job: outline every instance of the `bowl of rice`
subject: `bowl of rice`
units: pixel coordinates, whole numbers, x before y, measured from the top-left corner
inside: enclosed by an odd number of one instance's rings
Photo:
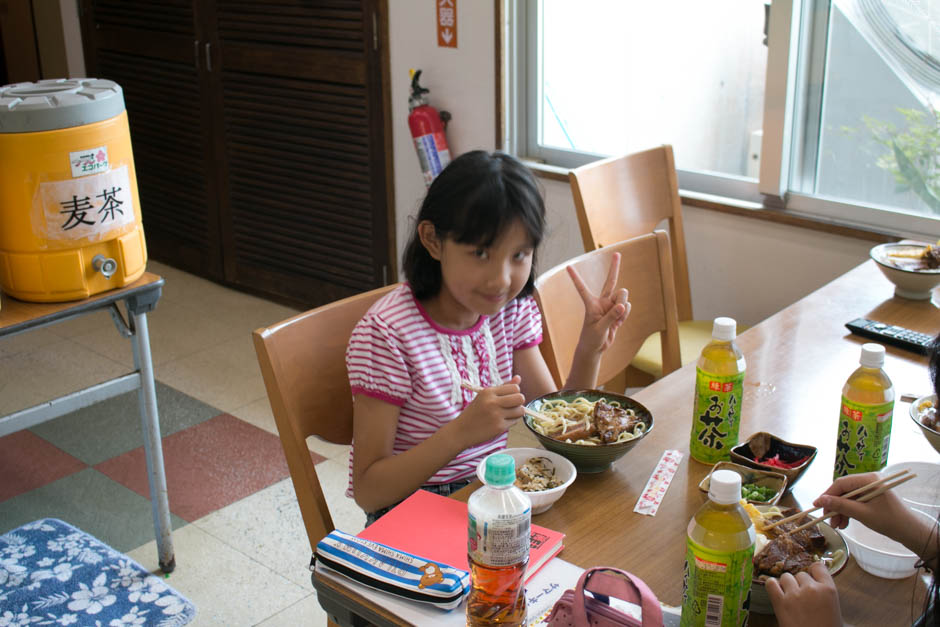
[[[524,420],[526,426],[546,449],[559,454],[571,461],[579,473],[593,473],[605,471],[617,460],[638,444],[653,429],[653,416],[647,408],[633,399],[624,395],[602,390],[564,390],[539,397],[529,402],[526,407],[540,414],[542,418],[525,415]]]
[[[533,516],[547,510],[560,499],[566,490],[575,480],[577,472],[573,464],[563,456],[539,448],[510,448],[492,454],[508,454],[515,460],[516,474],[515,485],[524,491],[531,500]],[[477,469],[477,476],[482,483],[485,471],[486,457],[479,462]]]

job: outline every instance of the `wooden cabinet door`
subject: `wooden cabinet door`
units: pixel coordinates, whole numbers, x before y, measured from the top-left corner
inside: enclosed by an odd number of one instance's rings
[[[82,0],[88,73],[117,81],[125,90],[148,246],[154,258],[218,280],[304,306],[314,306],[384,284],[395,271],[390,259],[392,229],[387,45],[382,42],[387,31],[387,0]]]
[[[224,267],[228,281],[318,305],[384,284],[389,254],[389,219],[386,173],[388,155],[379,32],[383,19],[381,3],[358,0],[212,0],[209,14],[210,38],[214,48],[212,82],[215,115]]]
[[[222,259],[217,200],[212,188],[214,181],[213,163],[206,138],[208,122],[200,44],[202,38],[198,8],[191,0],[81,0],[84,50],[89,75],[113,80],[122,86],[129,122],[145,236],[150,256],[188,271],[215,279],[222,279]]]

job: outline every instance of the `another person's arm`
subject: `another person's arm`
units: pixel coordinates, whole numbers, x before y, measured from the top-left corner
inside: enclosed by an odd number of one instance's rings
[[[768,578],[765,583],[765,588],[772,604],[779,627],[843,627],[837,589],[825,563],[816,561],[807,571],[800,572],[796,576],[786,573],[779,578]]]
[[[830,525],[837,528],[844,528],[848,523],[850,518],[854,518],[871,529],[899,542],[913,552],[921,556],[927,567],[936,572],[938,553],[937,523],[933,518],[914,511],[907,507],[895,493],[890,490],[868,502],[842,498],[842,495],[881,478],[877,473],[867,473],[844,476],[838,479],[819,497],[814,501],[814,505],[823,507],[825,513],[835,512],[837,515],[830,520]]]

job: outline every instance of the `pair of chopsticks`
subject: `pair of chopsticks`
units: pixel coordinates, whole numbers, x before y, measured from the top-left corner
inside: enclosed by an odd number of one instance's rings
[[[889,490],[900,485],[905,482],[918,476],[906,469],[870,483],[840,496],[844,498],[851,498],[861,502],[869,501]],[[817,506],[802,511],[774,522],[761,529],[765,531],[787,522],[798,520],[822,508]],[[815,525],[836,515],[835,511],[824,516],[814,519],[787,532],[792,533],[797,532]]]
[[[525,414],[530,416],[550,423],[552,419],[551,419],[544,415],[528,408],[524,406],[523,410]],[[461,387],[475,393],[479,393],[483,391],[483,388],[474,385],[466,381],[461,381],[460,383]]]

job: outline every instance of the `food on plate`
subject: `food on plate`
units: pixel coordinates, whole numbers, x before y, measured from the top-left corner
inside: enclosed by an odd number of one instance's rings
[[[756,538],[754,558],[754,578],[762,580],[769,576],[778,577],[786,572],[793,574],[806,570],[816,561],[824,561],[828,564],[839,557],[840,551],[827,551],[827,541],[816,525],[797,532],[791,531],[809,520],[808,516],[796,521],[785,523],[771,529],[764,529],[775,520],[796,512],[792,510],[782,510],[777,507],[769,507],[763,513],[752,504],[741,502],[755,526]]]
[[[753,483],[746,483],[742,485],[742,498],[751,501],[759,501],[764,502],[769,501],[777,494],[777,490],[770,486],[760,486]]]
[[[588,445],[610,444],[631,440],[644,434],[646,426],[632,409],[624,408],[616,401],[607,401],[604,397],[594,402],[582,397],[578,397],[570,402],[563,399],[548,399],[540,405],[539,412],[545,419],[532,417],[532,426],[540,433],[556,440],[577,444]]]
[[[547,457],[531,457],[516,470],[516,476],[515,485],[526,492],[534,492],[546,490],[560,486],[563,482],[557,478],[554,465]]]
[[[930,429],[936,431],[940,431],[940,417],[932,399],[928,398],[923,400],[917,408],[917,417],[921,424]]]
[[[779,468],[790,469],[798,467],[806,461],[809,457],[808,455],[791,461],[786,461],[781,459],[779,453],[771,457],[766,457],[755,460],[756,462]]]
[[[940,240],[936,245],[928,245],[922,248],[918,246],[900,247],[887,253],[885,261],[889,264],[903,270],[918,271],[940,269]]]

